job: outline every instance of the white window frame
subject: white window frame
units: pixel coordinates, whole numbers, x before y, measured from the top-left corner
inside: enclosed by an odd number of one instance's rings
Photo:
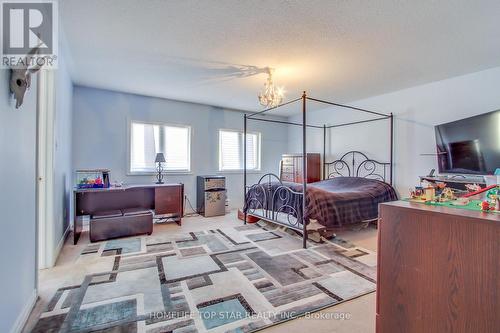
[[[154,171],[131,171],[132,131],[132,124],[135,123],[151,125],[165,126],[170,127],[177,127],[184,128],[188,129],[188,169],[184,170],[164,170],[163,173],[166,174],[192,174],[192,167],[191,163],[192,159],[191,153],[192,151],[191,147],[192,143],[192,130],[191,126],[183,124],[170,123],[162,122],[158,122],[129,119],[128,124],[127,132],[128,137],[127,142],[128,142],[127,149],[127,175],[131,176],[150,175],[154,175],[158,172]]]
[[[243,168],[237,169],[221,169],[222,163],[222,159],[221,132],[234,132],[239,133],[243,135],[245,131],[241,130],[233,129],[222,128],[218,130],[218,167],[219,173],[241,173],[245,170]],[[247,135],[252,134],[257,136],[257,163],[257,168],[251,169],[246,168],[248,173],[257,172],[261,172],[262,150],[262,134],[259,132],[247,131]]]

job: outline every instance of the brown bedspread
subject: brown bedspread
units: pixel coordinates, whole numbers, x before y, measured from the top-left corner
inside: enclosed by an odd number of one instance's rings
[[[338,177],[307,185],[306,206],[306,220],[314,219],[327,228],[337,228],[377,218],[378,214],[378,204],[389,201],[397,200],[396,192],[392,186],[384,182],[372,179],[356,177]],[[274,192],[282,186],[280,182],[274,182],[258,189],[254,187],[248,191],[245,202],[245,210],[259,208],[276,210],[286,204],[288,208],[281,210],[296,216],[302,215],[302,195],[293,195],[284,202],[282,196],[272,196]],[[302,192],[302,185],[294,183],[284,183],[285,186],[297,192]],[[251,200],[261,194],[263,188],[265,188],[267,200],[262,201]],[[258,207],[263,203],[263,207]]]

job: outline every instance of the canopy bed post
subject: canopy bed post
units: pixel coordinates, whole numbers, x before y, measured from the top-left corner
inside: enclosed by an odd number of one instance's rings
[[[302,160],[303,164],[302,169],[303,192],[302,205],[302,215],[303,237],[303,249],[307,248],[307,230],[306,215],[307,217],[306,210],[306,202],[307,180],[307,159],[306,136],[307,132],[306,113],[306,93],[304,90],[302,97],[302,109],[303,119],[302,130],[303,140],[302,144],[303,152]]]
[[[394,137],[394,119],[392,111],[390,114],[390,185],[393,185],[393,147],[394,141],[393,143]]]
[[[323,127],[323,179],[326,179],[326,124],[324,124]]]
[[[362,193],[367,192],[366,183],[358,180],[362,178],[387,182],[386,173],[387,166],[391,166],[390,184],[393,182],[392,170],[393,156],[393,115],[385,114],[378,112],[308,97],[305,90],[300,97],[285,103],[260,111],[244,115],[244,152],[243,156],[245,208],[244,213],[245,224],[248,216],[253,217],[292,229],[303,236],[303,248],[307,248],[307,220],[311,218],[319,221],[323,218],[323,226],[340,227],[344,224],[365,223],[376,219],[378,212],[378,202],[370,206],[370,210],[365,209],[356,216],[352,215],[341,217],[331,213],[336,210],[326,208],[320,203],[329,202],[334,192],[331,183],[311,187],[307,186],[308,161],[307,150],[307,128],[323,129],[323,177],[327,182],[330,178],[345,177],[359,178],[354,184],[350,179],[341,183],[348,184],[352,191]],[[253,184],[247,188],[247,141],[247,124],[248,120],[298,126],[302,127],[302,183],[290,184],[289,176],[283,178],[272,173],[268,173],[262,176],[257,183]],[[326,164],[327,129],[377,121],[390,119],[390,163],[384,163],[369,158],[364,153],[357,151],[347,152],[338,160]],[[307,125],[307,100],[366,113],[377,117],[364,120],[328,125]],[[266,119],[259,116],[269,111],[300,101],[302,99],[302,121],[293,122],[275,119]],[[385,200],[397,198],[392,187],[381,189],[379,185],[376,192],[365,194],[371,200],[376,197]],[[307,198],[313,195],[318,196],[307,205]],[[345,159],[352,155],[352,160],[349,164]],[[294,162],[291,170],[296,170],[297,166]],[[362,159],[356,163],[355,155]],[[341,173],[347,171],[347,176]],[[307,197],[307,190],[311,192]],[[352,207],[345,208],[351,211]]]
[[[243,156],[244,182],[244,188],[243,186],[244,191],[244,195],[243,197],[245,202],[246,195],[247,177],[247,162],[246,164],[247,156],[247,152],[246,150],[247,142],[246,138],[247,134],[247,116],[248,115],[244,114],[244,122],[243,151]],[[246,226],[247,222],[247,211],[245,208],[244,213],[244,223]]]

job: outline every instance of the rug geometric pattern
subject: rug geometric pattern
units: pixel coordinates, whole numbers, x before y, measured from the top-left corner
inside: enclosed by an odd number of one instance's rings
[[[185,333],[206,332],[249,332],[280,321],[374,291],[376,274],[376,253],[339,240],[318,244],[309,241],[307,249],[302,249],[302,237],[265,224],[240,225],[236,223],[233,227],[182,234],[134,237],[89,244],[74,264],[86,266],[90,272],[79,284],[64,286],[58,289],[34,328],[33,332],[136,332],[158,333],[163,332]]]

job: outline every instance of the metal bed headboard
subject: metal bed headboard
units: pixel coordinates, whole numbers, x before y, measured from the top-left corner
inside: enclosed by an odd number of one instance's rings
[[[359,151],[349,151],[336,160],[331,162],[324,162],[324,173],[323,178],[328,179],[338,177],[360,177],[380,180],[386,182],[388,178],[390,184],[391,180],[390,174],[391,170],[391,163],[387,163],[381,162],[371,159],[365,154]]]

